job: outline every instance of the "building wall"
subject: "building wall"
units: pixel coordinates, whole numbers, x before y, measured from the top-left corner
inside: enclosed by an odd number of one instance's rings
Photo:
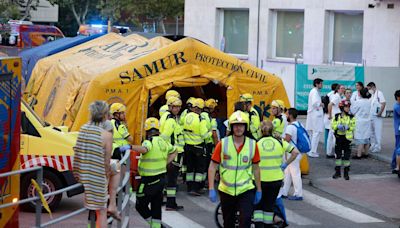
[[[32,10],[31,13],[31,21],[34,22],[50,22],[50,23],[54,22],[58,22],[58,12],[59,8],[58,5],[51,5],[48,1],[44,0],[40,0],[39,5],[36,11]]]
[[[329,24],[329,12],[336,11],[363,11],[363,30],[362,53],[363,63],[369,67],[399,67],[400,61],[400,0],[384,0],[380,2],[372,0],[267,0],[204,0],[200,1],[194,0],[185,0],[185,35],[196,38],[216,48],[220,48],[221,43],[220,30],[222,26],[220,22],[220,15],[221,9],[249,9],[249,29],[248,56],[237,56],[263,69],[279,76],[283,79],[291,104],[294,104],[294,68],[295,58],[273,58],[272,52],[273,36],[273,10],[297,10],[304,11],[304,23],[303,56],[299,61],[306,64],[346,64],[344,63],[332,63],[328,58],[329,46],[327,31]],[[260,1],[259,34],[257,32],[258,14],[258,5]],[[387,9],[387,3],[394,3],[394,9]],[[258,48],[259,53],[257,62],[257,33],[259,39]],[[378,4],[373,8],[369,8],[368,4]]]
[[[249,52],[248,57],[241,57],[252,63],[261,66],[261,61],[270,61],[271,59],[271,10],[300,10],[304,11],[304,28],[303,61],[308,64],[323,64],[329,61],[327,57],[325,30],[327,26],[327,12],[332,11],[363,11],[363,34],[362,56],[367,66],[399,66],[400,60],[400,1],[396,0],[390,1],[384,1],[374,8],[368,8],[368,4],[377,2],[370,0],[278,0],[260,0],[259,58],[257,63],[257,30],[258,8],[258,0],[204,0],[200,1],[192,0],[186,0],[185,5],[185,35],[194,37],[203,41],[217,48],[220,48],[220,40],[218,34],[219,30],[222,26],[219,21],[218,9],[249,9]],[[387,9],[387,3],[394,3],[394,9]],[[294,59],[287,59],[283,62],[294,62]]]

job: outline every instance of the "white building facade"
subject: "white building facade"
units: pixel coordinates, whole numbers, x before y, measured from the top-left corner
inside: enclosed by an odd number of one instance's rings
[[[54,23],[58,22],[59,10],[59,6],[55,4],[53,5],[49,3],[51,2],[44,0],[40,0],[36,10],[31,10],[31,17],[30,21],[34,22],[47,23]]]
[[[323,64],[358,65],[386,67],[399,67],[400,63],[400,0],[254,0],[185,0],[185,35],[196,38],[214,47],[234,55],[270,72],[275,73],[283,78],[287,89],[294,87],[294,80],[285,81],[285,79],[293,79],[294,65],[295,61],[307,64]],[[292,103],[293,101],[293,89],[287,91]]]

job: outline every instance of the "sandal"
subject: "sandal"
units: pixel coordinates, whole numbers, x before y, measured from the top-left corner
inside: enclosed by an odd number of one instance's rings
[[[118,221],[121,221],[122,218],[121,217],[118,213],[119,212],[113,211],[115,212],[107,211],[107,216],[111,216],[113,218]]]
[[[359,160],[362,159],[362,156],[359,156],[356,155],[352,156],[352,160],[353,159]]]
[[[362,158],[369,158],[369,154],[365,154],[360,157]]]

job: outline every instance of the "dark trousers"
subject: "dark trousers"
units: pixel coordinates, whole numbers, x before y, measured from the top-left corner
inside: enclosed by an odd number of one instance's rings
[[[262,198],[260,202],[260,203],[255,206],[254,216],[255,222],[255,227],[272,227],[273,223],[274,206],[280,189],[282,185],[282,179],[277,181],[265,182],[261,182],[262,190]]]
[[[186,144],[184,149],[186,153],[185,156],[188,156],[186,157],[187,167],[186,180],[188,187],[188,191],[196,191],[200,190],[201,186],[201,182],[202,183],[204,179],[205,167],[205,157],[206,155],[204,145],[192,145]]]
[[[253,190],[249,190],[237,196],[232,196],[223,192],[219,191],[220,200],[224,223],[224,228],[231,228],[235,227],[236,214],[238,210],[240,215],[239,218],[239,228],[249,228],[251,225],[251,221],[253,210],[253,203],[255,194]]]
[[[150,219],[155,220],[161,220],[161,210],[163,199],[163,191],[165,184],[165,174],[160,174],[162,175],[142,177],[140,181],[139,188],[136,196],[137,200],[136,205],[136,209],[143,218],[149,222],[151,222]],[[150,203],[150,208],[148,207]]]
[[[336,155],[336,165],[340,167],[343,162],[344,166],[349,166],[350,164],[350,158],[351,152],[350,145],[351,141],[347,140],[347,138],[343,135],[335,135],[336,137],[335,153]]]
[[[391,168],[394,169],[396,168],[397,164],[396,160],[397,156],[398,156],[396,152],[399,147],[400,149],[400,135],[395,135],[395,147],[392,157]]]
[[[167,195],[167,201],[166,206],[169,207],[174,207],[177,205],[176,202],[177,183],[177,179],[179,175],[180,166],[180,162],[182,158],[183,153],[179,153],[174,161],[167,165],[167,185],[166,189]]]

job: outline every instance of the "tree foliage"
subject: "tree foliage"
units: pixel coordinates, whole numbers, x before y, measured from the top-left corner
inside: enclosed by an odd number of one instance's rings
[[[6,20],[14,19],[23,20],[30,19],[32,10],[36,10],[39,5],[39,0],[0,0],[0,17]],[[21,11],[22,8],[22,13]]]
[[[167,18],[174,18],[183,15],[184,11],[184,0],[123,0],[131,3],[126,7],[138,17],[155,20],[160,24],[163,33],[166,33],[164,25],[164,20]]]
[[[87,16],[90,10],[96,9],[97,5],[99,2],[99,0],[50,0],[48,1],[52,4],[57,4],[61,7],[66,7],[70,10],[79,26],[86,23]]]

